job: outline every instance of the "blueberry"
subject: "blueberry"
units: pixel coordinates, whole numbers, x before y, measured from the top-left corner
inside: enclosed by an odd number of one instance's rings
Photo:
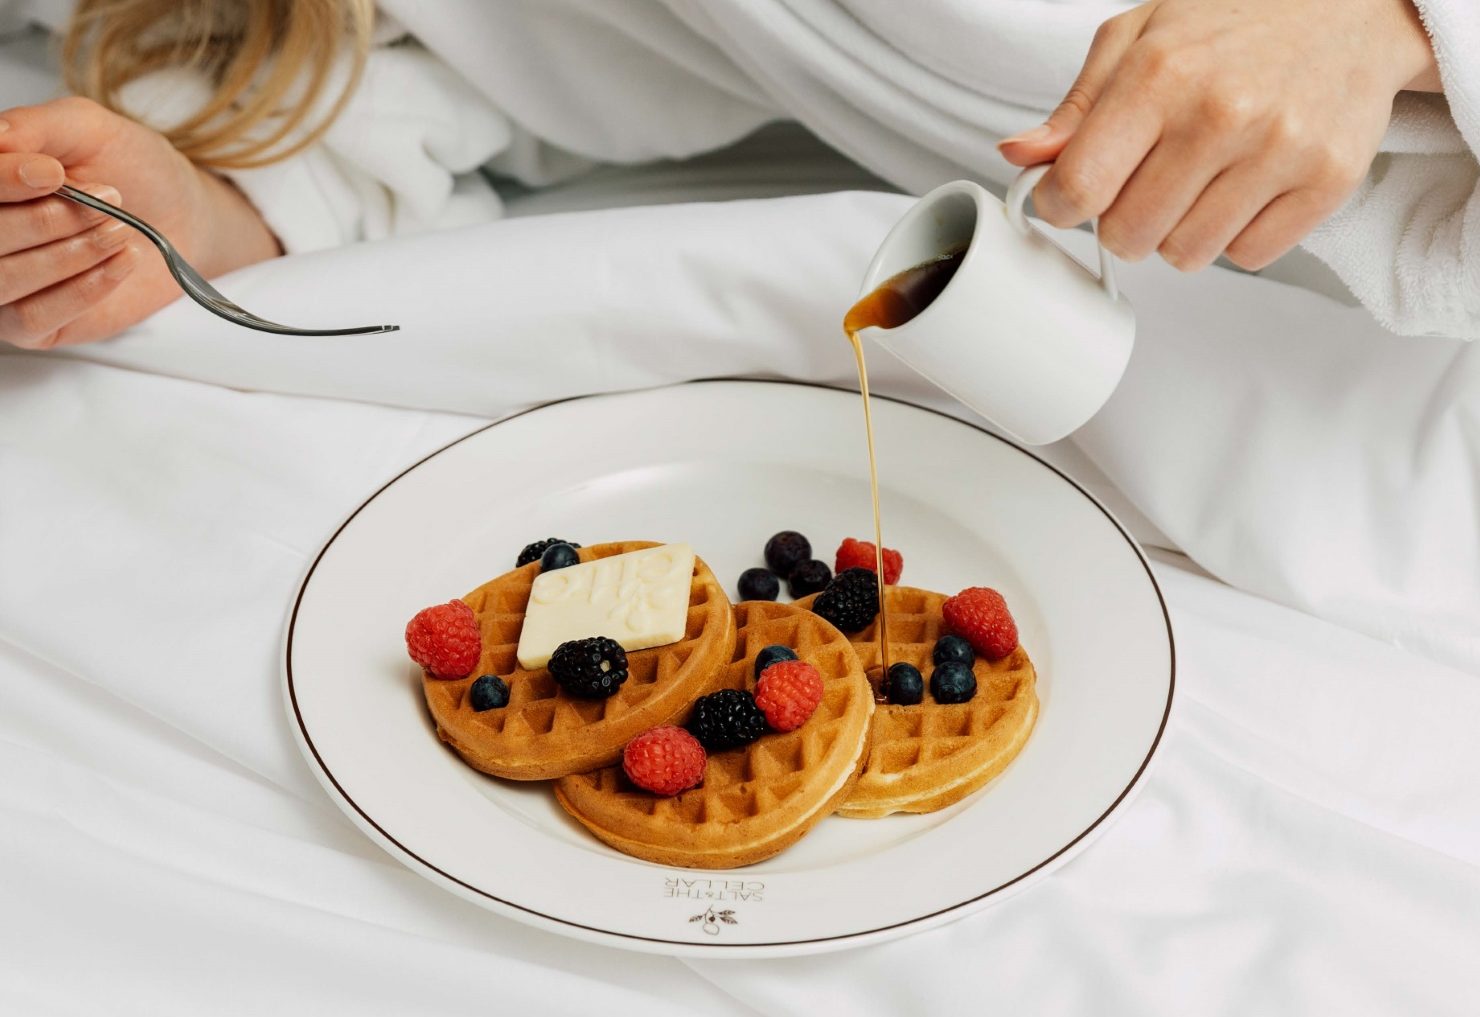
[[[789,573],[788,582],[789,593],[794,600],[824,590],[832,578],[831,570],[824,562],[814,559],[802,563]]]
[[[509,701],[509,689],[507,683],[500,677],[493,675],[483,675],[474,681],[469,691],[468,698],[470,706],[478,712],[505,707]]]
[[[779,595],[780,587],[779,577],[769,569],[757,567],[745,570],[739,577],[738,590],[742,600],[752,600],[775,601]]]
[[[960,636],[947,634],[941,637],[934,646],[932,657],[934,664],[938,665],[951,661],[959,662],[971,666],[975,661],[975,653],[970,643]]]
[[[521,567],[540,559],[546,549],[556,544],[566,543],[577,549],[582,546],[577,542],[552,537],[530,543],[522,549],[517,558],[516,567]]]
[[[977,681],[971,666],[958,661],[947,661],[934,668],[930,681],[930,688],[933,698],[939,703],[950,704],[967,702],[973,698],[977,690]]]
[[[541,554],[541,572],[547,572],[568,567],[579,563],[579,557],[575,548],[567,543],[558,543],[550,546]]]
[[[905,662],[897,662],[890,667],[885,684],[885,690],[887,701],[894,704],[911,705],[920,703],[923,697],[924,687],[923,677],[917,667]]]
[[[765,545],[764,558],[769,568],[780,576],[789,576],[793,570],[812,557],[812,548],[806,537],[795,531],[781,531],[772,536]]]
[[[785,660],[798,660],[796,653],[788,647],[778,644],[766,646],[757,654],[754,664],[754,676],[757,681],[762,672],[773,663]]]

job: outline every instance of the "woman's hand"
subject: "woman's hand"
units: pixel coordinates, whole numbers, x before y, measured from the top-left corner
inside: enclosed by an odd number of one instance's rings
[[[64,181],[138,214],[170,238],[187,260],[208,277],[280,254],[277,242],[250,204],[228,183],[194,166],[157,133],[85,99],[71,98],[0,113],[0,339],[29,349],[106,339],[175,299],[180,291],[159,257],[139,234],[113,219],[52,194]]]
[[[1098,215],[1101,240],[1113,254],[1137,261],[1156,251],[1182,271],[1201,269],[1223,253],[1243,268],[1258,269],[1275,260],[1343,204],[1368,170],[1388,123],[1395,94],[1406,87],[1439,91],[1433,51],[1410,0],[1150,0],[1102,24],[1076,83],[1045,125],[1000,143],[1004,157],[1019,166],[1056,161],[1034,192],[1036,212],[1054,226],[1071,227]]]

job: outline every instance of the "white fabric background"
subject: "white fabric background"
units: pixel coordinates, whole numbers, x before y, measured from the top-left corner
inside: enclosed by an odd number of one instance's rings
[[[1051,456],[1112,501],[1146,540],[1183,549],[1224,583],[1175,553],[1157,556],[1178,639],[1179,704],[1145,791],[1093,848],[1030,892],[964,922],[894,944],[823,958],[717,964],[628,955],[534,932],[440,893],[372,847],[320,792],[291,740],[277,692],[281,625],[302,571],[334,525],[389,475],[481,422],[529,402],[597,387],[639,387],[701,374],[770,372],[842,383],[852,376],[836,320],[902,197],[850,194],[532,218],[266,264],[221,282],[223,291],[265,314],[302,321],[387,318],[408,326],[395,340],[324,345],[232,331],[179,303],[120,341],[62,355],[0,354],[0,1013],[38,1014],[482,1013],[745,1014],[1025,1012],[1039,1014],[1471,1014],[1480,995],[1480,594],[1475,541],[1480,427],[1474,347],[1393,339],[1357,311],[1277,283],[1217,272],[1185,281],[1152,265],[1126,273],[1142,326],[1131,374],[1104,416]],[[930,401],[930,391],[880,358],[881,390]]]
[[[636,388],[713,375],[769,375],[851,384],[854,370],[846,347],[835,342],[837,309],[850,303],[873,249],[910,200],[898,195],[857,192],[750,201],[624,208],[526,218],[277,260],[227,280],[233,299],[284,321],[402,323],[406,332],[355,339],[353,347],[244,333],[177,303],[121,341],[69,351],[70,356],[230,385],[493,416],[573,393]],[[1160,533],[1155,541],[1181,550],[1222,579],[1465,667],[1480,659],[1480,348],[1458,340],[1402,339],[1384,331],[1362,311],[1291,286],[1222,270],[1185,278],[1158,261],[1122,267],[1122,288],[1138,309],[1137,348],[1120,388],[1102,413],[1061,449],[1081,469],[1087,457]],[[917,399],[932,398],[931,388],[887,358],[879,358],[882,383]],[[1074,233],[1060,239],[1087,254],[1088,235]]]
[[[1131,272],[1143,330],[1127,394],[1081,440],[1160,527],[1248,586],[1375,630],[1387,618],[1420,653],[1214,581],[1177,556],[1158,565],[1178,634],[1180,698],[1160,762],[1137,801],[1091,850],[1034,890],[974,918],[915,939],[830,958],[726,964],[629,957],[532,932],[438,893],[372,848],[319,792],[290,739],[276,689],[281,625],[301,572],[336,522],[390,474],[477,423],[479,418],[582,387],[625,387],[757,367],[841,381],[850,369],[835,317],[900,197],[845,195],[529,217],[449,236],[277,261],[223,281],[224,292],[285,319],[396,318],[408,326],[395,346],[329,347],[225,330],[180,304],[120,341],[62,356],[0,355],[0,849],[1,1003],[25,1013],[485,1012],[670,1012],[804,1014],[843,1004],[856,1013],[953,1012],[972,1004],[1038,1013],[1468,1013],[1480,983],[1480,754],[1473,612],[1443,617],[1423,595],[1425,569],[1465,597],[1462,532],[1435,555],[1424,512],[1460,513],[1468,496],[1458,448],[1408,449],[1409,433],[1357,412],[1330,413],[1358,398],[1362,369],[1331,354],[1322,333],[1259,336],[1272,320],[1306,321],[1349,339],[1363,335],[1360,314],[1261,279],[1212,275],[1202,290]],[[1432,345],[1384,366],[1387,403],[1426,389]],[[1386,492],[1361,455],[1322,459],[1346,445],[1413,463]],[[1342,502],[1350,509],[1321,555],[1298,555]],[[1049,452],[1114,497],[1081,449]],[[929,398],[921,384],[884,367],[881,390]],[[1252,346],[1287,369],[1227,372]],[[554,251],[575,252],[575,276],[562,283],[547,270]],[[1408,486],[1428,470],[1450,473],[1448,491]],[[1433,419],[1467,420],[1463,389]]]
[[[1178,631],[1180,696],[1163,752],[1140,797],[1092,849],[1035,889],[977,917],[915,939],[834,957],[727,964],[630,957],[533,932],[444,895],[374,849],[320,792],[292,744],[277,694],[278,645],[286,607],[303,568],[340,517],[400,466],[477,423],[469,418],[306,397],[244,392],[112,367],[27,355],[0,360],[0,773],[1,1002],[9,1012],[142,1014],[586,1012],[771,1014],[956,1012],[987,999],[993,1011],[1073,1014],[1468,1013],[1480,983],[1480,752],[1473,734],[1480,689],[1467,674],[1228,588],[1171,562],[1157,567]]]
[[[293,253],[496,218],[502,203],[473,169],[484,163],[528,183],[546,183],[592,165],[693,156],[728,145],[771,120],[793,119],[874,173],[913,194],[962,176],[1004,185],[1016,172],[994,150],[996,140],[1041,121],[1067,91],[1102,20],[1131,6],[1129,0],[932,0],[926,5],[874,0],[519,0],[380,0],[382,44],[371,55],[361,87],[322,143],[277,166],[231,174]],[[1448,98],[1402,93],[1394,103],[1393,124],[1366,179],[1345,206],[1303,241],[1385,326],[1406,335],[1480,336],[1480,161],[1480,74],[1464,56],[1474,49],[1480,28],[1469,0],[1417,0],[1435,43]],[[153,124],[177,123],[199,100],[205,86],[168,72],[126,90],[127,108]],[[64,24],[73,0],[0,0],[0,27],[28,16],[54,27]]]

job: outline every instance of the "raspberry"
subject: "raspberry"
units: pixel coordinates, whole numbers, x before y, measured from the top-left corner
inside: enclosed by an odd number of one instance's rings
[[[695,703],[687,727],[708,752],[720,751],[750,744],[767,732],[767,719],[756,705],[753,695],[747,690],[723,689],[699,698]]]
[[[812,603],[812,610],[841,631],[850,634],[862,631],[874,620],[880,609],[877,573],[870,569],[854,568],[838,574]]]
[[[861,567],[877,572],[876,545],[872,542],[864,541],[853,538],[845,538],[837,550],[834,571],[839,574],[851,568]],[[883,552],[884,564],[884,580],[886,584],[892,585],[898,582],[902,572],[903,562],[902,554],[898,551],[886,547]]]
[[[481,652],[481,637],[476,618],[471,608],[459,599],[444,604],[423,609],[406,625],[405,636],[408,652],[412,660],[425,669],[432,677],[440,679],[458,679],[466,677],[477,665]]]
[[[703,780],[707,757],[704,749],[693,735],[679,727],[669,725],[652,728],[633,738],[626,746],[623,753],[623,768],[629,779],[637,786],[660,795],[670,796],[697,785]]]
[[[779,732],[793,731],[808,720],[819,704],[823,693],[822,679],[815,667],[803,661],[793,660],[773,662],[761,675],[755,693],[755,703],[765,715],[770,727]]]
[[[964,637],[974,649],[990,660],[998,660],[1008,655],[1018,644],[1017,628],[1002,595],[995,590],[983,587],[966,588],[943,604],[943,615],[946,626],[954,633]]]

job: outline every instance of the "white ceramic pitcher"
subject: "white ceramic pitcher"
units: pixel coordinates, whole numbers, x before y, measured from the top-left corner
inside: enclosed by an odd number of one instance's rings
[[[1028,222],[1022,207],[1048,166],[1027,169],[1011,184],[1005,203],[972,181],[954,181],[929,192],[893,227],[871,262],[861,291],[866,294],[894,274],[966,245],[960,266],[943,291],[914,318],[892,329],[870,328],[861,333],[1017,440],[1035,446],[1063,439],[1096,413],[1119,384],[1134,343],[1134,312],[1117,290],[1112,256],[1100,246],[1098,276]]]

